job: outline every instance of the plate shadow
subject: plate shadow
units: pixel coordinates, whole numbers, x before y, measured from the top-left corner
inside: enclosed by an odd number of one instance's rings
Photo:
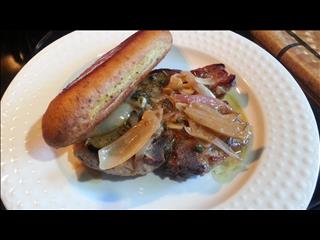
[[[29,130],[26,136],[25,141],[25,146],[27,150],[29,155],[34,159],[35,159],[39,161],[50,161],[55,159],[63,154],[67,152],[66,148],[61,148],[57,149],[53,148],[48,145],[47,145],[42,136],[41,122],[41,118],[35,122]]]

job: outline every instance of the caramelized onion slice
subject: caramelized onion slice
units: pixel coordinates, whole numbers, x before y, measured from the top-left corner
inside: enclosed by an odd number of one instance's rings
[[[233,112],[232,108],[227,104],[221,100],[216,98],[208,97],[200,95],[192,95],[176,94],[172,94],[172,98],[175,102],[179,102],[188,104],[195,103],[200,103],[212,106],[213,107],[216,109],[220,110],[220,109],[225,111],[226,112]]]
[[[144,146],[145,146],[154,133],[160,128],[160,124],[162,119],[162,109],[155,111],[145,111],[140,121],[123,135],[111,144],[106,146],[102,148],[98,151],[99,161],[99,168],[103,170],[110,169],[121,164],[129,159],[137,153]]]
[[[214,85],[217,81],[212,78],[203,78],[195,77],[195,80],[199,83],[206,85]]]
[[[213,144],[219,148],[223,151],[230,156],[235,158],[241,160],[239,156],[224,142],[219,138],[215,136],[213,132],[209,129],[193,122],[189,120],[189,127],[186,127],[184,128],[187,133],[192,136],[208,142],[209,143]]]
[[[185,108],[184,112],[189,118],[197,123],[223,135],[238,138],[242,140],[246,139],[248,136],[247,124],[243,122],[238,121],[237,115],[233,114],[222,114],[217,110],[207,105],[198,103],[192,103],[191,105]]]
[[[183,72],[180,74],[185,74],[185,78],[188,83],[200,94],[207,97],[216,98],[212,91],[207,88],[204,84],[197,82],[194,75],[190,72]]]
[[[185,81],[188,85],[188,87],[190,86],[200,94],[208,97],[215,98],[215,96],[204,84],[200,83],[195,80],[195,77],[191,72],[183,71],[179,73],[177,73],[171,76],[171,79],[181,79],[181,80],[184,84]],[[176,81],[178,80],[174,80]]]

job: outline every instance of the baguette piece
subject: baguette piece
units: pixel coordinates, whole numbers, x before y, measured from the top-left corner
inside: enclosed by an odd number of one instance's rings
[[[42,119],[42,129],[43,137],[47,144],[56,148],[70,145],[74,143],[84,141],[97,124],[103,120],[134,91],[135,87],[164,57],[170,49],[172,44],[172,37],[169,31],[138,31],[123,42],[118,46],[104,55],[70,84],[57,96],[50,103]]]

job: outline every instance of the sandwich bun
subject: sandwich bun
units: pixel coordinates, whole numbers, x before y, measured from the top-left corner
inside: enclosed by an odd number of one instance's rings
[[[42,119],[42,131],[45,142],[49,145],[57,148],[67,146],[75,143],[84,141],[89,135],[92,130],[112,112],[130,95],[141,80],[163,59],[170,49],[172,44],[172,37],[169,31],[138,31],[123,42],[118,46],[107,53],[100,58],[90,67],[86,70],[57,96],[51,101]]]

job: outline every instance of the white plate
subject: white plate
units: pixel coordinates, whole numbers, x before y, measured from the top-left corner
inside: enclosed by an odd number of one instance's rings
[[[14,79],[1,100],[1,197],[7,209],[188,209],[305,209],[312,197],[319,169],[319,138],[315,120],[306,98],[292,77],[281,64],[265,51],[253,43],[235,33],[222,31],[200,32],[173,32],[174,46],[171,52],[157,67],[179,68],[188,70],[218,61],[224,63],[238,75],[238,86],[239,98],[244,106],[244,110],[254,128],[254,141],[252,150],[256,159],[247,170],[238,175],[232,182],[222,185],[215,181],[210,174],[179,183],[167,179],[163,180],[153,174],[133,179],[120,181],[108,178],[100,179],[85,173],[72,154],[71,147],[57,150],[51,148],[45,144],[41,136],[40,120],[48,104],[61,89],[100,55],[114,47],[133,32],[74,32],[54,42],[30,60]]]

